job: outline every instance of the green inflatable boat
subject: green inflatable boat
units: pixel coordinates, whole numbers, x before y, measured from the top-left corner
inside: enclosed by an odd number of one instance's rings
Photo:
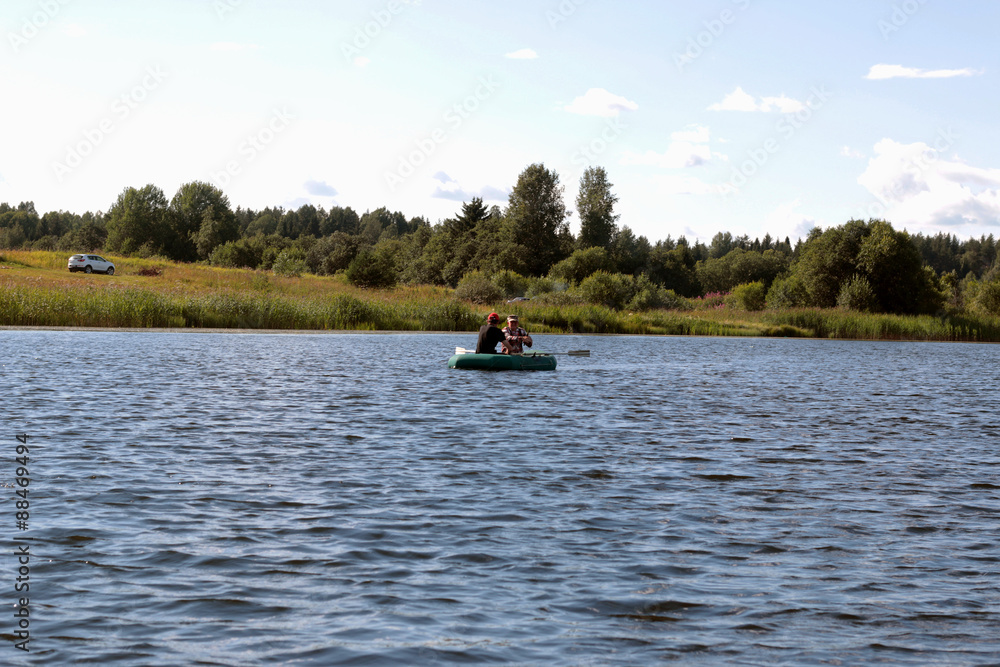
[[[557,363],[555,356],[541,352],[528,352],[521,354],[508,355],[504,354],[482,354],[468,353],[456,354],[450,358],[448,364],[449,368],[489,370],[555,370]]]

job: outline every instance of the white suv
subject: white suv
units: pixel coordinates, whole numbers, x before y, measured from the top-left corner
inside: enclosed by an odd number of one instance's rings
[[[95,255],[78,254],[72,256],[68,262],[68,268],[70,272],[82,271],[89,274],[93,272],[98,272],[105,273],[110,276],[114,274],[115,268],[113,263],[99,256]]]

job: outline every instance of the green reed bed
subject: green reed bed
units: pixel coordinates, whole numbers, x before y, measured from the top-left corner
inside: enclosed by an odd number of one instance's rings
[[[740,321],[729,312],[724,317],[715,311],[677,311],[659,310],[634,313],[614,310],[606,307],[593,305],[570,305],[554,306],[530,304],[520,306],[522,322],[534,333],[588,333],[611,334],[667,335],[734,336],[765,336],[769,326],[755,322]]]
[[[62,326],[143,328],[181,326],[176,309],[169,299],[159,294],[142,290],[125,288],[69,290],[22,286],[14,287],[5,286],[0,291],[0,324],[16,326]]]
[[[138,328],[162,327],[305,330],[360,330],[471,331],[478,328],[480,316],[468,306],[456,301],[428,303],[416,302],[393,302],[379,299],[365,300],[349,295],[320,295],[310,298],[295,298],[273,293],[227,291],[203,294],[167,294],[146,289],[113,285],[62,288],[3,284],[0,288],[0,326],[60,326]]]
[[[789,326],[806,331],[816,337],[870,340],[976,341],[987,342],[1000,342],[1000,318],[964,315],[926,316],[910,316],[864,313],[840,310],[798,309],[783,311],[768,311],[763,316],[764,321],[775,326]]]

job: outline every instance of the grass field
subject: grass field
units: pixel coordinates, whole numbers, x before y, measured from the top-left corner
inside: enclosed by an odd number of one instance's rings
[[[659,310],[631,313],[593,305],[552,306],[530,301],[484,306],[458,300],[449,288],[429,286],[403,286],[390,290],[365,290],[352,286],[341,276],[284,277],[264,272],[110,256],[117,266],[115,276],[67,272],[67,253],[36,251],[3,251],[0,255],[0,326],[155,328],[205,328],[319,330],[476,331],[492,309],[504,314],[516,311],[529,330],[536,333],[588,333],[670,335],[813,337],[876,340],[918,340],[1000,342],[1000,319],[964,315],[902,316],[815,309],[748,312],[719,307],[684,311]]]

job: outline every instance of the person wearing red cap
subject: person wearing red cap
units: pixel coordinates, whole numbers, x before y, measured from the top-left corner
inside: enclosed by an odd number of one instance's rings
[[[502,330],[498,326],[500,322],[500,316],[494,312],[487,317],[487,324],[482,326],[479,332],[479,336],[476,348],[476,354],[497,354],[496,346],[499,342],[503,347],[503,353],[510,353],[511,349]]]

